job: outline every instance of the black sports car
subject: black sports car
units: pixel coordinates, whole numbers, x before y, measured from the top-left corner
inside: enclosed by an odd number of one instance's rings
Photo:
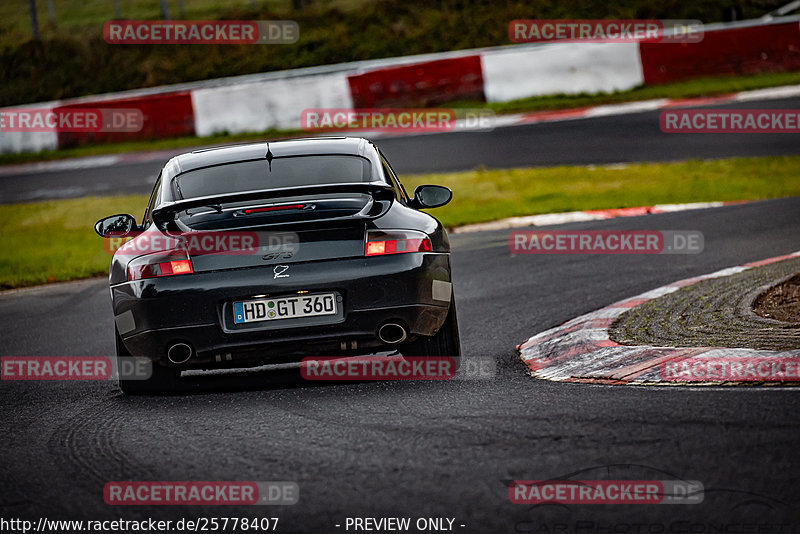
[[[419,209],[443,206],[453,197],[449,188],[433,185],[419,186],[410,199],[387,161],[376,146],[362,138],[314,138],[250,144],[200,150],[174,157],[162,167],[140,226],[131,215],[115,215],[96,222],[95,229],[101,237],[133,237],[113,254],[109,280],[114,314],[117,356],[148,357],[153,363],[152,377],[147,380],[120,380],[120,388],[127,393],[171,388],[183,370],[249,366],[297,361],[307,355],[353,355],[395,350],[406,356],[444,356],[461,358],[447,234],[438,220]]]

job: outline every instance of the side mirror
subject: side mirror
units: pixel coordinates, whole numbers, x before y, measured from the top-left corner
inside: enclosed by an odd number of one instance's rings
[[[137,228],[136,220],[133,216],[126,214],[119,214],[103,218],[96,222],[94,228],[96,233],[102,237],[121,237],[127,235]]]
[[[449,203],[452,198],[452,191],[447,187],[436,185],[422,185],[417,187],[414,193],[414,197],[411,202],[411,206],[418,209],[429,208],[434,208],[443,206]]]

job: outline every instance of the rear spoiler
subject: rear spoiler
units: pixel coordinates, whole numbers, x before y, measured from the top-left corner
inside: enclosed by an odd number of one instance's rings
[[[243,192],[223,195],[208,196],[176,201],[166,202],[153,209],[152,216],[155,223],[159,225],[171,222],[176,214],[192,208],[268,199],[297,196],[309,194],[362,193],[370,194],[377,199],[389,199],[394,197],[394,190],[389,184],[382,182],[356,182],[352,183],[345,183],[294,187]]]

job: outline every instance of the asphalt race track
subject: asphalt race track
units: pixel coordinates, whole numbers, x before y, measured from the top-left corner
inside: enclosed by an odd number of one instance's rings
[[[195,379],[199,392],[163,397],[124,398],[112,382],[4,382],[0,385],[3,459],[0,512],[5,517],[72,519],[239,517],[280,517],[279,532],[345,532],[346,517],[453,517],[455,532],[574,532],[608,534],[612,532],[748,532],[740,529],[758,523],[763,532],[795,532],[800,519],[798,391],[790,388],[653,388],[538,382],[526,375],[513,347],[530,335],[610,303],[683,278],[800,249],[800,197],[704,210],[584,223],[584,229],[701,230],[705,236],[705,251],[700,255],[579,256],[509,256],[506,231],[453,235],[455,290],[466,362],[491,361],[496,373],[483,379],[425,382],[308,383],[296,379],[291,371],[261,371],[237,378],[215,376]],[[0,298],[0,355],[108,355],[113,351],[112,320],[105,279],[5,293]],[[300,486],[300,503],[283,507],[110,507],[103,502],[104,483],[125,480],[212,480],[295,481]],[[522,505],[509,502],[507,481],[561,478],[580,472],[586,478],[697,480],[705,487],[703,503],[690,505]]]
[[[787,388],[646,388],[545,382],[528,377],[514,347],[531,335],[608,304],[677,280],[800,249],[800,197],[705,210],[568,225],[560,228],[609,229],[701,230],[705,237],[705,251],[698,255],[629,256],[509,255],[506,231],[452,235],[456,297],[466,367],[493,370],[478,379],[426,382],[311,383],[298,379],[294,371],[272,370],[191,378],[192,393],[161,397],[124,398],[112,382],[0,382],[3,458],[0,485],[2,517],[73,519],[240,517],[280,517],[279,532],[344,532],[347,517],[451,517],[456,532],[598,534],[746,532],[747,525],[759,524],[762,533],[796,532],[800,521],[798,390]],[[660,132],[657,111],[627,115],[503,128],[493,131],[384,138],[377,141],[400,173],[500,167],[800,154],[795,135],[679,135]],[[113,324],[106,280],[98,279],[0,294],[0,356],[112,355]],[[103,502],[103,484],[123,480],[294,481],[300,486],[300,503],[283,507],[110,507]],[[691,505],[522,505],[509,502],[508,481],[568,478],[691,479],[704,484],[704,502]],[[94,168],[0,175],[0,203],[101,194],[149,192],[163,158]],[[799,98],[720,107],[798,108]]]
[[[491,168],[679,160],[695,158],[721,158],[800,154],[800,145],[794,135],[758,134],[666,134],[659,129],[659,111],[507,127],[485,132],[465,132],[382,138],[377,142],[399,174],[463,170],[481,165]],[[168,152],[148,161],[137,160],[52,172],[43,171],[10,173],[0,171],[0,204],[93,195],[149,193],[160,169],[169,157]],[[800,107],[800,97],[707,107],[715,108],[776,109],[795,109]],[[177,149],[170,154],[185,152],[189,149]]]

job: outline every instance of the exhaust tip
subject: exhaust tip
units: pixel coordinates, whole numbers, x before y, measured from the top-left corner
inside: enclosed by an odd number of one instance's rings
[[[174,364],[182,364],[189,360],[193,354],[193,349],[187,343],[179,342],[170,346],[167,352],[167,356],[170,362]]]
[[[378,338],[383,342],[389,344],[397,344],[403,342],[407,337],[407,332],[404,327],[396,323],[385,323],[378,329],[377,334]]]

